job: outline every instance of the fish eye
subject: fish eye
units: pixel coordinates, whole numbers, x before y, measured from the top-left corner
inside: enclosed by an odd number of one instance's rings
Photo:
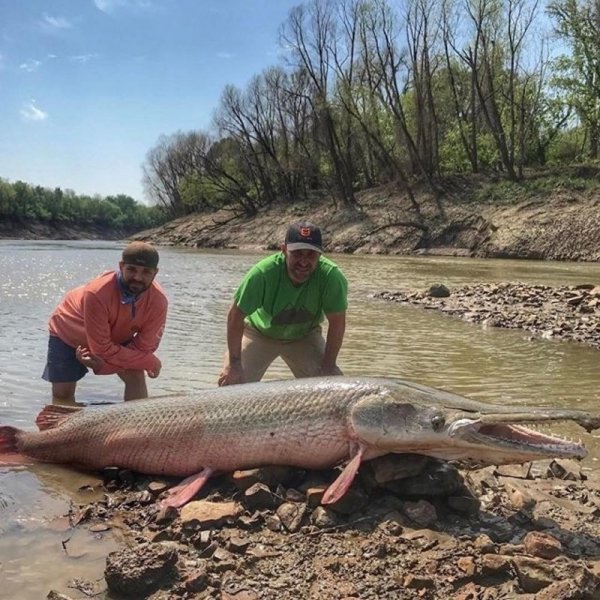
[[[431,423],[433,430],[436,432],[440,431],[444,426],[445,425],[445,421],[444,417],[440,415],[437,415],[432,418]]]

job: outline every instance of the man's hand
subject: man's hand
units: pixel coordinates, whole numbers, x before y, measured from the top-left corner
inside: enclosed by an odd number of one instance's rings
[[[223,369],[218,379],[218,386],[224,386],[243,383],[244,375],[242,366],[240,361],[235,363],[226,365]]]
[[[157,378],[160,374],[162,368],[162,364],[158,358],[156,356],[157,365],[153,370],[149,370],[148,369],[147,374],[149,378]]]
[[[93,370],[94,372],[102,366],[103,361],[99,358],[91,354],[88,348],[84,347],[80,345],[76,349],[76,357],[78,361],[86,367]]]

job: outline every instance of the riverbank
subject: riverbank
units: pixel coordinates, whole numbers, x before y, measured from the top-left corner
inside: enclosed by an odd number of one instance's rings
[[[382,291],[374,296],[382,299],[439,311],[445,314],[487,327],[498,327],[525,330],[537,339],[570,341],[582,343],[600,350],[600,286],[588,285],[555,287],[504,282],[496,284],[479,284],[450,289],[438,284],[426,290]]]
[[[41,240],[120,240],[132,235],[133,231],[127,229],[92,225],[83,226],[79,225],[31,221],[26,223],[4,220],[0,220],[0,239]]]
[[[104,581],[77,582],[72,586],[88,595],[102,595],[107,588],[111,597],[160,600],[175,599],[263,600],[440,599],[471,600],[508,598],[526,600],[595,599],[600,593],[600,481],[596,472],[567,459],[464,471],[438,460],[415,455],[389,455],[364,464],[357,480],[343,499],[325,508],[318,503],[333,474],[275,467],[240,472],[209,481],[203,500],[193,501],[181,509],[158,509],[157,499],[170,483],[150,480],[112,469],[104,486],[110,493],[103,501],[80,507],[71,516],[75,526],[88,528],[97,535],[114,529],[124,536],[121,548],[108,556]]]
[[[282,243],[288,223],[307,218],[323,228],[325,245],[327,252],[411,255],[449,255],[494,258],[522,258],[555,260],[600,261],[600,184],[597,180],[598,173],[586,173],[584,178],[574,170],[559,177],[535,175],[520,184],[476,176],[446,180],[443,185],[444,192],[439,198],[424,190],[415,190],[414,204],[405,191],[390,186],[359,193],[354,207],[335,206],[332,201],[304,202],[292,205],[274,205],[260,210],[256,216],[246,217],[227,210],[187,216],[170,222],[161,227],[143,232],[133,237],[163,245],[214,248],[264,250],[275,249]]]
[[[329,196],[287,204],[277,203],[261,208],[256,216],[248,217],[229,209],[188,215],[151,230],[135,232],[95,226],[73,227],[54,223],[0,221],[0,238],[19,239],[100,239],[115,240],[130,237],[167,245],[207,248],[266,250],[277,248],[283,239],[288,223],[306,218],[320,225],[324,232],[325,247],[328,252],[411,255],[421,254],[469,256],[487,258],[522,258],[556,260],[600,261],[600,167],[589,166],[565,167],[559,173],[548,170],[529,173],[522,182],[511,182],[499,177],[479,175],[454,176],[439,182],[440,191],[435,194],[417,184],[409,193],[403,187],[388,185],[357,193],[354,206],[339,205]]]

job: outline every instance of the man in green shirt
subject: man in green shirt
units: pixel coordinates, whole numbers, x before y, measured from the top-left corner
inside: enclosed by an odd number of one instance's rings
[[[221,386],[260,380],[273,361],[278,357],[282,358],[296,377],[343,374],[336,363],[345,332],[345,318],[347,306],[347,280],[336,264],[323,256],[321,229],[311,223],[301,222],[290,225],[280,252],[262,259],[248,271],[236,292],[227,317],[227,352],[223,369],[217,382]],[[326,316],[328,323],[327,340],[322,335],[321,324]]]

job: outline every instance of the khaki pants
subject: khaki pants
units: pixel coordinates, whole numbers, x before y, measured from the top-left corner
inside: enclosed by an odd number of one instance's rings
[[[241,361],[244,372],[244,382],[251,382],[260,381],[268,368],[275,359],[279,357],[286,363],[296,378],[310,377],[319,375],[325,348],[325,341],[320,327],[314,329],[304,338],[297,340],[279,340],[267,337],[251,327],[246,326],[242,340]],[[227,353],[225,357],[226,363],[228,359]]]

